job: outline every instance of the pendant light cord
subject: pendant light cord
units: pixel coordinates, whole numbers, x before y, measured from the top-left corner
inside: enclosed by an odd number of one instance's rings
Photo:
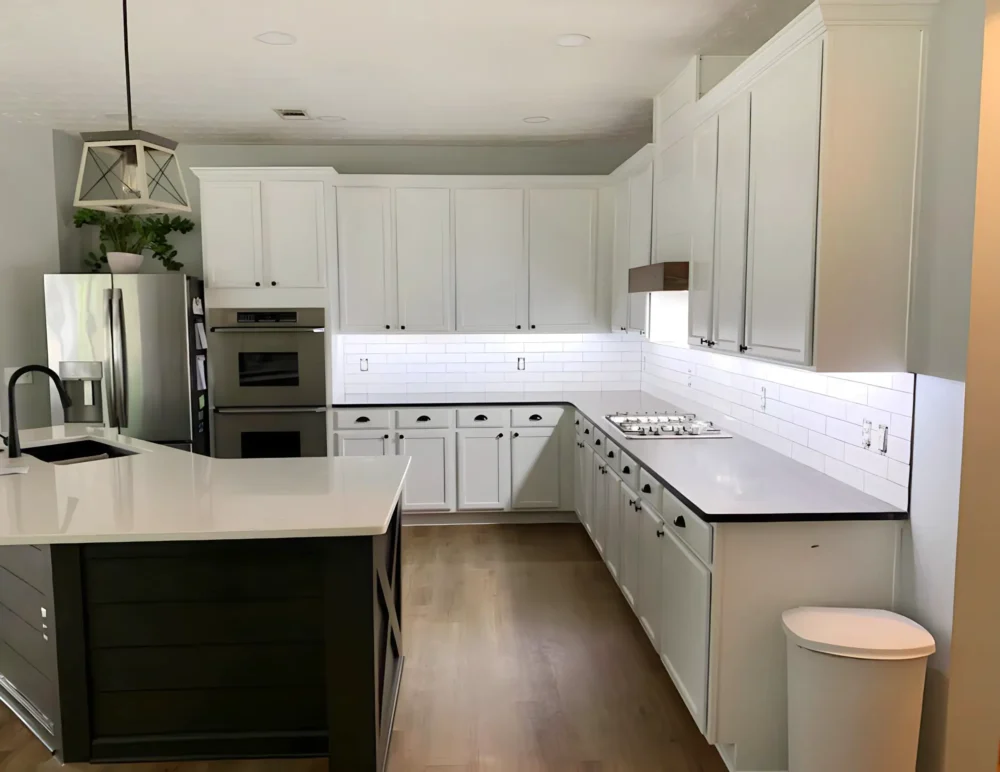
[[[127,0],[122,0],[123,31],[125,63],[125,77],[127,101],[127,105],[128,127],[129,131],[133,130],[130,63],[129,52],[128,22]]]

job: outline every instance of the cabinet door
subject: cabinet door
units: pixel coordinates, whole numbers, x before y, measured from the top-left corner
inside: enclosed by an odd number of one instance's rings
[[[803,364],[811,362],[818,182],[818,159],[823,41],[817,39],[766,72],[752,88],[747,276],[745,339],[751,355]]]
[[[379,456],[394,455],[388,432],[374,430],[372,431],[356,431],[336,433],[335,438],[336,456]]]
[[[513,430],[511,444],[512,509],[559,509],[561,502],[561,470],[562,456],[560,451],[561,439],[559,430],[554,427],[533,429],[527,428]]]
[[[261,197],[264,255],[263,285],[291,288],[321,288],[325,286],[326,264],[326,224],[324,182],[320,181],[263,181],[261,185]]]
[[[662,540],[665,535],[665,529],[659,517],[646,502],[642,502],[639,517],[638,540],[638,555],[639,559],[637,607],[641,624],[655,647],[659,650],[660,624],[660,617],[662,609],[662,576],[661,572]]]
[[[403,511],[423,511],[438,512],[454,510],[456,485],[455,478],[456,460],[454,431],[406,431],[398,434],[398,455],[411,457],[401,499]]]
[[[525,304],[526,274],[524,239],[524,192],[519,189],[457,189],[455,194],[456,314],[457,330],[462,331],[513,332],[526,325],[527,308]]]
[[[652,255],[653,209],[653,185],[654,173],[652,164],[629,180],[629,267],[637,267],[650,264]],[[627,329],[646,331],[649,293],[629,294],[629,305]]]
[[[585,450],[585,445],[577,439],[575,442],[574,453],[574,504],[575,510],[582,524],[586,522],[585,509],[586,499],[584,483],[584,465],[586,461]]]
[[[452,329],[454,299],[452,268],[450,193],[449,189],[403,188],[395,190],[395,223],[396,269],[398,304],[398,322],[401,330],[414,331],[446,331]]]
[[[640,514],[635,508],[638,496],[622,482],[619,487],[620,538],[620,586],[629,603],[634,609],[638,595],[639,556],[639,536]]]
[[[711,336],[719,350],[738,351],[743,342],[745,285],[751,101],[749,92],[734,97],[720,112],[718,118],[718,157],[716,211],[716,261],[714,275],[713,330]]]
[[[605,545],[604,558],[613,577],[620,582],[621,541],[620,503],[621,479],[609,469],[605,475],[604,505],[605,519]]]
[[[628,273],[630,266],[630,240],[629,217],[631,179],[622,179],[615,187],[615,211],[613,253],[612,298],[612,314],[611,323],[612,331],[626,331],[629,321]]]
[[[655,204],[656,227],[655,256],[653,262],[676,261],[691,261],[691,235],[690,212],[692,165],[692,137],[688,136],[678,140],[659,154],[656,161]]]
[[[595,505],[593,498],[594,474],[594,452],[585,443],[582,452],[582,465],[581,474],[582,478],[583,516],[584,525],[588,533],[593,537],[593,524]]]
[[[365,332],[385,331],[395,323],[395,290],[391,259],[390,189],[342,187],[337,190],[338,250],[340,284],[339,289],[341,325],[342,331]]]
[[[262,279],[263,248],[261,222],[261,183],[254,181],[202,181],[200,185],[204,272],[207,286],[211,288],[239,288],[259,286]]]
[[[598,551],[603,557],[604,551],[605,510],[606,500],[605,490],[606,466],[600,454],[593,452],[591,460],[592,471],[590,492],[591,506],[591,536]]]
[[[529,192],[529,267],[530,328],[539,330],[592,329],[596,323],[596,230],[598,191],[591,189],[536,189]]]
[[[706,731],[707,713],[711,572],[694,554],[668,531],[663,538],[656,540],[662,545],[662,628],[660,646],[661,656],[677,688],[702,732]]]
[[[712,324],[713,274],[715,255],[717,150],[718,146],[718,116],[713,116],[694,131],[693,142],[693,156],[691,242],[691,255],[689,289],[689,342],[693,345],[707,345],[711,343]]]
[[[458,510],[509,510],[511,488],[510,437],[506,431],[485,429],[487,430],[465,430],[458,432]]]

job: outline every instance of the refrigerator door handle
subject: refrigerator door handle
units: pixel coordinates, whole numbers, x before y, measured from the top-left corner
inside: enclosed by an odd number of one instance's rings
[[[105,331],[107,351],[107,394],[108,416],[107,423],[110,428],[118,428],[119,421],[118,391],[116,385],[114,320],[113,303],[113,290],[104,290]]]
[[[125,347],[123,322],[124,308],[122,293],[121,289],[114,289],[112,301],[112,322],[114,342],[114,349],[113,353],[115,376],[115,389],[118,405],[118,418],[119,426],[124,429],[128,427],[127,364],[125,360]]]

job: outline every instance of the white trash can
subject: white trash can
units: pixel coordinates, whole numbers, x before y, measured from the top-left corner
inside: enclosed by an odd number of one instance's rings
[[[886,610],[805,607],[783,612],[782,619],[787,639],[789,772],[914,772],[915,768],[927,658],[936,650],[933,638],[923,627],[904,617]]]

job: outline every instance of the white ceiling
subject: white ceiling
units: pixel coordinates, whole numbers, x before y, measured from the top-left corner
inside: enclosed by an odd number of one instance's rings
[[[131,0],[129,7],[134,107],[138,127],[182,141],[303,143],[431,141],[460,142],[551,141],[649,131],[652,99],[694,52],[749,53],[805,6],[807,0]],[[76,131],[119,128],[125,126],[120,0],[0,0],[0,118]],[[271,111],[276,108],[306,108],[313,116],[342,115],[344,122],[284,122]],[[268,46],[255,41],[254,36],[273,29],[297,36],[295,46]],[[558,48],[553,40],[563,32],[591,35],[592,43],[580,48]],[[524,116],[550,116],[549,123],[525,124]]]

